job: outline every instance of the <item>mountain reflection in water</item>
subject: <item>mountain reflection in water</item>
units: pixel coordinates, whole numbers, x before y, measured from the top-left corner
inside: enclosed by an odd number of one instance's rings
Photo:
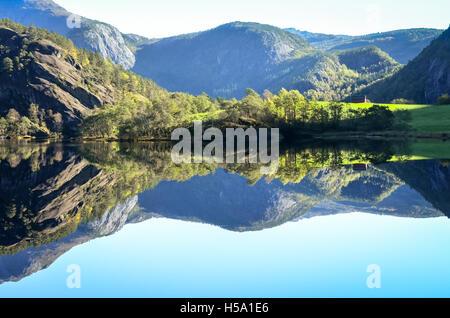
[[[258,231],[279,226],[285,223],[320,216],[344,213],[359,212],[410,218],[450,217],[450,166],[445,154],[435,159],[417,150],[431,148],[425,145],[368,140],[361,142],[332,142],[282,147],[278,171],[274,175],[262,176],[259,164],[173,164],[170,158],[171,145],[162,143],[85,143],[81,144],[4,142],[0,148],[0,282],[17,281],[51,265],[56,259],[73,247],[94,239],[110,235],[120,230],[128,223],[139,223],[151,218],[166,218],[211,224],[232,231]]]

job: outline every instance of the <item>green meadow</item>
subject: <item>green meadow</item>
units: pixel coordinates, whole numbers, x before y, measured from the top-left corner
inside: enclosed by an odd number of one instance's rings
[[[405,120],[413,130],[420,132],[439,133],[446,132],[450,132],[450,105],[420,105],[398,104],[377,104],[380,105],[386,106],[399,117]],[[351,108],[368,108],[374,105],[374,103],[367,103],[363,104],[359,103],[345,103],[346,107]],[[318,102],[321,103],[326,104],[329,102]]]

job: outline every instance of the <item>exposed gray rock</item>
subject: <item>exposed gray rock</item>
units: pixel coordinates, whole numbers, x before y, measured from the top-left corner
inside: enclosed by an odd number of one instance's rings
[[[122,66],[126,69],[132,68],[135,62],[135,56],[127,46],[122,35],[118,29],[110,25],[98,22],[85,21],[80,29],[73,29],[68,35],[78,47],[86,47],[98,52],[106,59],[110,59],[117,64]]]
[[[134,64],[135,60],[134,55],[126,44],[123,36],[118,29],[110,25],[78,16],[66,10],[51,0],[20,0],[16,1],[0,1],[0,18],[8,18],[28,26],[32,24],[39,27],[54,31],[71,39],[77,46],[100,52],[104,58],[108,58],[117,64],[129,70]],[[75,16],[79,18],[80,28],[68,28],[67,18]]]

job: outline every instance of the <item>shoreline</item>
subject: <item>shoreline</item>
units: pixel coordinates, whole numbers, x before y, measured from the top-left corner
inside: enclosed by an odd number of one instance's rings
[[[315,139],[334,140],[350,138],[369,138],[392,139],[414,139],[433,140],[450,141],[450,131],[446,132],[429,132],[407,131],[377,131],[373,132],[351,131],[345,132],[336,132],[314,133],[300,133],[286,137],[280,133],[281,140],[296,140],[300,138],[311,139]],[[67,141],[74,142],[175,142],[168,137],[166,138],[152,138],[148,137],[142,138],[124,138],[84,137],[69,137],[43,138],[31,137],[9,138],[0,138],[0,142],[11,141],[19,142],[24,141],[53,142],[63,142]]]

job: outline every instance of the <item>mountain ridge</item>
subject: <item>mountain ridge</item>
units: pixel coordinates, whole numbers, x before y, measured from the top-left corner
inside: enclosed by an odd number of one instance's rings
[[[205,31],[162,39],[143,46],[136,52],[136,63],[132,70],[145,77],[151,78],[159,85],[171,91],[180,91],[192,94],[200,94],[204,92],[212,97],[239,98],[243,97],[246,89],[251,88],[262,94],[265,89],[277,92],[282,88],[299,90],[302,94],[319,99],[338,100],[344,98],[348,93],[349,87],[369,84],[373,79],[379,79],[387,75],[374,73],[369,76],[364,76],[340,63],[337,54],[330,52],[324,52],[312,47],[303,39],[279,28],[273,26],[249,22],[233,22]],[[383,60],[389,59],[391,63],[385,63],[390,74],[398,68],[398,63],[390,59],[384,52],[374,64],[384,63]]]
[[[401,64],[406,64],[416,56],[445,30],[428,28],[420,28],[402,29],[375,33],[358,36],[340,35],[313,33],[306,31],[301,31],[294,28],[289,28],[285,30],[303,37],[314,47],[320,49],[328,51],[339,50],[343,50],[374,45],[384,51]]]
[[[450,93],[450,27],[444,32],[427,47],[412,61],[401,70],[387,79],[376,83],[362,90],[361,94],[366,94],[370,99],[382,102],[389,102],[394,99],[401,98],[412,100],[417,103],[421,103],[434,104],[441,95]]]

